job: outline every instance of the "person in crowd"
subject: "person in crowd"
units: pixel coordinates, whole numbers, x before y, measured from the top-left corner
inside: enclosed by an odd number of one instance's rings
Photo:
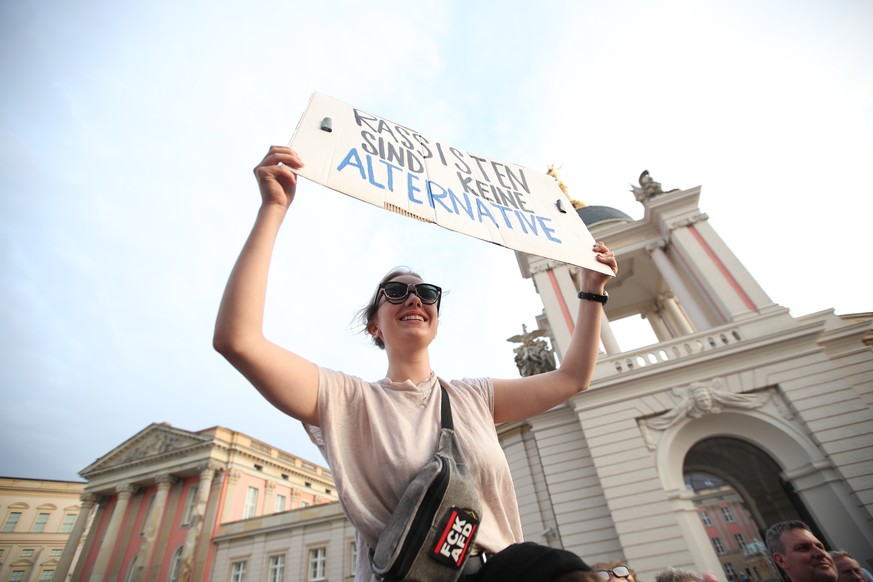
[[[369,567],[369,549],[375,546],[407,485],[435,453],[440,429],[440,384],[444,386],[450,398],[456,436],[477,487],[483,513],[475,546],[462,574],[470,580],[490,580],[488,571],[515,561],[507,552],[523,555],[531,546],[523,544],[519,512],[509,467],[498,440],[494,424],[516,421],[540,414],[585,390],[592,378],[598,354],[600,324],[609,275],[583,268],[577,282],[581,293],[572,339],[558,369],[518,379],[470,378],[440,382],[431,364],[429,349],[437,334],[443,291],[410,269],[394,269],[381,279],[362,315],[365,330],[388,357],[385,377],[374,382],[319,366],[305,357],[305,329],[293,352],[272,342],[263,333],[267,281],[275,240],[297,192],[297,171],[304,163],[289,147],[273,146],[254,170],[262,199],[253,227],[228,280],[218,312],[212,344],[275,407],[306,425],[330,465],[344,512],[357,531],[357,581],[376,580]],[[317,292],[325,287],[342,288],[344,274],[334,266],[325,266],[325,273],[301,275],[299,298],[315,309],[336,309],[335,305],[322,303]],[[569,552],[540,547],[537,556],[550,565],[525,580],[549,580],[574,572],[591,572],[582,560]],[[617,273],[618,267],[614,254],[600,241],[590,251],[595,259]]]
[[[868,579],[859,562],[852,557],[849,553],[843,550],[837,550],[829,552],[834,561],[838,575],[837,582],[867,582]]]
[[[814,535],[807,524],[801,521],[785,521],[771,525],[766,534],[766,544],[773,560],[785,573],[792,582],[835,582],[838,577],[834,560],[825,549],[823,544]]]
[[[598,562],[591,565],[592,568],[602,582],[639,582],[635,572],[626,562],[618,560],[613,560],[608,562]]]

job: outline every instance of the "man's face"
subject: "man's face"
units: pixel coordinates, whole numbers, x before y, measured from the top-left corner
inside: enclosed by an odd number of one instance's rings
[[[847,556],[835,558],[836,567],[838,574],[838,582],[865,582],[865,578],[862,572],[859,562]]]
[[[780,540],[784,552],[773,554],[774,561],[784,570],[793,582],[835,582],[837,578],[837,570],[833,559],[825,550],[823,545],[810,531],[799,528],[785,531],[781,534]]]

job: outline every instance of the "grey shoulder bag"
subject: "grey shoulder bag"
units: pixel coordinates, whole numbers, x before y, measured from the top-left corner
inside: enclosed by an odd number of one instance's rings
[[[385,581],[453,582],[457,580],[473,546],[481,517],[481,506],[477,491],[456,441],[449,397],[441,379],[441,430],[438,448],[433,458],[408,485],[376,545],[369,554],[371,568],[378,579]]]

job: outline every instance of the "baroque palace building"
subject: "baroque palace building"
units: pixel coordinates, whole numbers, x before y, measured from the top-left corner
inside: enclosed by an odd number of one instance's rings
[[[81,471],[80,475],[87,481],[82,494],[82,507],[52,578],[55,582],[74,581],[204,581],[210,579],[215,551],[214,537],[224,524],[334,502],[337,498],[330,471],[244,434],[219,427],[193,432],[161,423],[150,425]],[[73,567],[72,557],[81,546],[81,555]]]
[[[700,187],[664,192],[645,172],[634,192],[646,213],[637,221],[610,207],[573,205],[596,239],[605,241],[618,257],[622,270],[611,284],[602,322],[602,352],[589,390],[534,418],[497,427],[513,475],[526,539],[576,552],[590,563],[615,559],[628,562],[644,582],[668,566],[715,572],[721,580],[774,580],[778,578],[761,541],[769,524],[788,519],[804,519],[830,549],[847,549],[869,569],[873,551],[873,313],[838,316],[830,310],[794,318],[784,306],[776,305],[718,236],[699,207]],[[354,575],[354,531],[334,499],[329,472],[243,435],[219,428],[193,433],[154,424],[84,470],[87,494],[100,502],[73,580],[345,581]],[[558,359],[569,344],[577,298],[576,267],[517,252],[521,275],[531,279],[545,306],[535,330],[524,334],[534,348],[547,337]],[[658,340],[643,349],[622,350],[609,322],[628,317],[644,318]],[[279,495],[287,497],[280,512]]]

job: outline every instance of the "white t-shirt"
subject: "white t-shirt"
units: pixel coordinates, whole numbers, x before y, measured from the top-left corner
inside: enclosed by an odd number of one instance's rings
[[[440,428],[440,391],[438,379],[434,376],[417,385],[408,380],[399,384],[386,379],[372,382],[320,367],[318,400],[320,427],[307,426],[311,438],[323,453],[333,473],[340,501],[348,518],[357,530],[357,581],[375,580],[370,571],[368,557],[369,547],[376,543],[407,485],[436,452]],[[493,421],[493,386],[489,378],[454,380],[447,383],[457,441],[472,476],[478,487],[483,513],[475,545],[485,551],[495,553],[509,545],[523,541],[517,501],[507,461],[498,440]]]

